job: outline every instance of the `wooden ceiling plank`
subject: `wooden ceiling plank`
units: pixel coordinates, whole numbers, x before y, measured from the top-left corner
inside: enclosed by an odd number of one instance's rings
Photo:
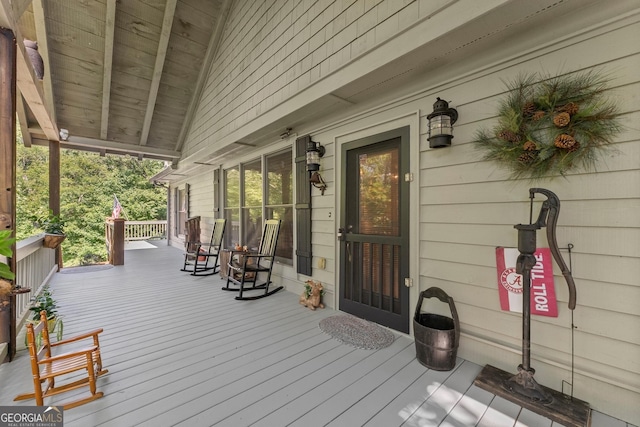
[[[167,53],[167,49],[170,37],[177,0],[167,0],[161,33],[151,86],[148,100],[147,107],[140,140],[140,145],[146,145],[152,120],[159,87],[165,60]]]
[[[223,29],[229,12],[232,0],[224,0],[224,4],[221,8],[219,16],[217,20],[215,29],[212,34],[198,78],[195,89],[188,108],[175,148],[176,151],[181,151],[183,147],[188,131],[189,131],[195,114],[196,106],[202,95],[205,82],[213,61],[218,51]]]
[[[56,116],[57,118],[54,102],[54,97],[52,81],[50,56],[49,51],[49,46],[47,26],[45,16],[43,0],[33,0],[33,10],[38,46],[38,51],[43,59],[44,67],[44,72],[43,83],[46,105],[51,115],[51,119],[55,122],[57,121]]]
[[[25,147],[29,147],[32,145],[31,134],[28,128],[28,118],[24,101],[21,94],[17,94],[16,99],[16,107],[18,119],[22,135],[23,143]]]
[[[107,139],[108,129],[109,111],[111,88],[111,84],[113,61],[113,54],[115,27],[116,5],[116,0],[107,0],[107,10],[105,20],[105,35],[104,52],[103,75],[102,95],[101,128],[100,133],[101,139]]]

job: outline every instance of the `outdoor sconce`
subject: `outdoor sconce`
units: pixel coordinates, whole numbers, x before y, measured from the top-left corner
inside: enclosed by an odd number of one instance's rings
[[[321,191],[321,195],[324,195],[327,186],[319,172],[320,166],[320,158],[324,156],[326,150],[324,146],[309,139],[307,143],[306,154],[307,171],[311,172],[310,179],[310,183]]]
[[[434,104],[434,111],[426,117],[429,121],[429,135],[428,139],[430,148],[437,148],[450,146],[453,137],[452,132],[452,125],[458,120],[458,113],[456,109],[450,108],[447,102],[438,97],[436,102]]]

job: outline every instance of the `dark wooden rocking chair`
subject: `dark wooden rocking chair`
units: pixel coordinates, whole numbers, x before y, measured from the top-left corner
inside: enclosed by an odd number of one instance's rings
[[[275,262],[275,255],[281,220],[272,220],[265,221],[263,232],[258,252],[257,253],[234,250],[230,253],[229,261],[226,267],[228,271],[226,286],[222,288],[223,290],[238,291],[238,296],[235,297],[236,300],[253,300],[266,297],[275,293],[284,288],[279,286],[270,290],[269,288],[272,269]],[[244,296],[244,291],[253,291],[256,290],[265,291],[256,295],[248,296]],[[259,283],[258,281],[260,274],[266,274],[266,281]],[[239,287],[230,287],[231,282]],[[249,287],[244,286],[248,283],[252,285]]]
[[[184,265],[181,271],[189,272],[195,276],[213,275],[219,272],[218,266],[218,262],[226,224],[226,219],[217,219],[214,224],[209,244],[202,244],[198,242],[187,242],[187,251],[184,255]]]
[[[21,394],[15,397],[15,401],[35,398],[36,405],[43,406],[43,399],[47,397],[89,385],[91,396],[63,404],[65,410],[84,404],[102,397],[104,393],[96,391],[96,378],[108,372],[105,368],[103,370],[98,336],[103,330],[99,329],[54,343],[50,341],[47,324],[46,311],[41,311],[41,321],[36,325],[27,323],[27,340],[31,363],[34,392]],[[52,355],[51,349],[71,343],[79,342],[92,338],[92,345],[86,347],[78,348],[62,354]],[[55,378],[78,371],[86,371],[86,377],[63,385],[56,385]],[[47,383],[43,391],[43,383]]]

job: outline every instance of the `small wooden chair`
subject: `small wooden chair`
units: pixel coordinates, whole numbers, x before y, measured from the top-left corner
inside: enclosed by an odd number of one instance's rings
[[[223,240],[226,223],[226,219],[217,219],[214,224],[209,244],[202,244],[198,242],[187,242],[187,251],[184,255],[184,265],[181,271],[189,272],[195,276],[212,275],[218,273],[219,269],[218,261]]]
[[[43,399],[47,397],[89,385],[91,396],[63,404],[65,410],[84,404],[102,397],[104,393],[96,391],[96,378],[107,373],[109,370],[103,369],[98,336],[104,329],[99,329],[54,343],[50,341],[47,325],[46,311],[42,310],[41,315],[41,321],[36,325],[27,323],[27,340],[30,357],[34,388],[34,393],[21,394],[15,397],[13,401],[24,400],[34,398],[38,406],[44,406]],[[50,349],[79,341],[92,338],[93,345],[70,351],[62,354],[53,355]],[[86,377],[66,384],[57,386],[55,382],[55,378],[82,370],[86,371]],[[47,383],[43,391],[43,383]]]
[[[284,288],[281,286],[269,290],[270,280],[273,266],[275,262],[275,255],[281,220],[272,220],[265,221],[263,232],[258,252],[230,251],[229,261],[226,267],[228,269],[227,282],[223,290],[236,291],[240,293],[234,298],[237,300],[252,300],[262,298],[273,294]],[[257,295],[253,295],[248,297],[244,296],[244,291],[263,290],[265,291]],[[258,283],[259,273],[266,273],[266,279],[263,283]],[[253,285],[245,289],[246,283],[250,283]],[[240,287],[230,287],[231,282]]]

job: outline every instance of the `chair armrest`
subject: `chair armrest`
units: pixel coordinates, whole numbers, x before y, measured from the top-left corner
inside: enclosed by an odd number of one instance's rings
[[[98,349],[98,346],[92,346],[75,351],[61,354],[47,358],[44,358],[38,361],[39,364],[44,364],[60,360],[62,360],[83,355],[90,354],[94,352]]]
[[[253,253],[245,253],[245,255],[244,256],[248,258],[270,258],[274,257],[273,255],[257,253],[255,252]]]
[[[73,342],[92,337],[97,337],[97,335],[103,332],[103,328],[89,332],[85,333],[53,343],[50,343],[51,347],[57,346]]]

